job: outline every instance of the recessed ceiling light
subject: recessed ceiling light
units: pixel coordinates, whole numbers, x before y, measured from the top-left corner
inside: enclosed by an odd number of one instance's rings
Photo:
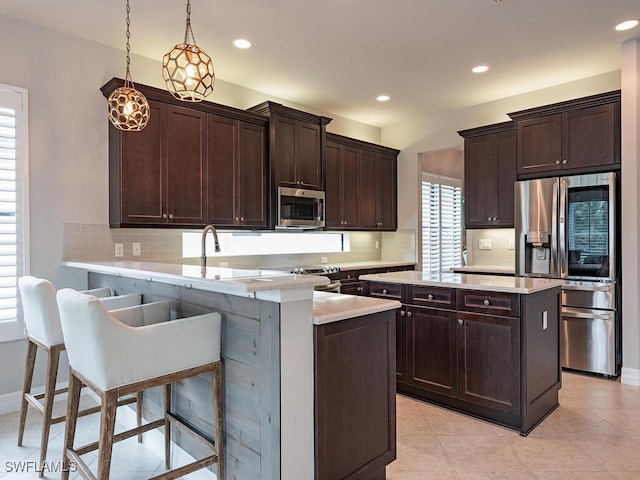
[[[390,100],[390,96],[386,95],[380,95],[376,97],[376,100],[380,102],[385,102],[389,100]]]
[[[233,44],[234,46],[241,49],[246,49],[250,48],[252,44],[251,45],[251,41],[241,38],[233,40]]]
[[[477,73],[483,73],[489,70],[489,67],[485,65],[480,65],[473,68],[472,67],[472,72]]]
[[[638,20],[629,20],[621,23],[615,26],[615,30],[620,31],[628,30],[633,28],[637,26],[639,22]]]

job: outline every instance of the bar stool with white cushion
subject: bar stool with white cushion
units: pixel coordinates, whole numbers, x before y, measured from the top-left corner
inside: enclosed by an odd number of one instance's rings
[[[168,306],[163,314],[160,307],[146,310],[134,307],[125,311],[108,312],[96,297],[69,289],[62,289],[57,295],[62,327],[70,365],[69,395],[65,433],[62,480],[68,479],[70,462],[74,462],[83,478],[96,478],[80,456],[98,449],[97,480],[109,479],[113,443],[155,428],[165,427],[165,468],[170,469],[170,435],[171,423],[189,428],[170,413],[171,382],[205,373],[212,374],[214,440],[213,444],[193,430],[188,430],[210,446],[216,453],[153,478],[176,478],[217,462],[217,479],[224,480],[223,446],[222,363],[220,356],[221,334],[221,318],[219,312],[166,321],[170,313]],[[119,395],[126,395],[157,386],[164,386],[164,417],[114,436],[116,401]],[[80,388],[84,383],[102,399],[100,437],[98,442],[80,447],[74,446]]]
[[[51,425],[65,421],[65,416],[52,417],[55,395],[67,392],[66,387],[55,391],[60,354],[65,348],[56,298],[55,287],[47,280],[24,275],[18,281],[28,338],[27,352],[18,435],[18,445],[22,446],[28,407],[30,403],[43,417],[40,452],[40,468],[46,459],[49,434]],[[38,346],[47,353],[47,364],[44,393],[31,394],[32,383],[36,357]],[[141,294],[129,294],[113,297],[110,287],[92,290],[102,296],[101,301],[109,302],[112,298],[117,300],[112,303],[114,309],[141,304]],[[85,415],[100,411],[99,407],[83,410],[80,414]],[[120,403],[133,403],[137,399],[131,398]],[[40,476],[44,475],[44,469],[40,469]]]

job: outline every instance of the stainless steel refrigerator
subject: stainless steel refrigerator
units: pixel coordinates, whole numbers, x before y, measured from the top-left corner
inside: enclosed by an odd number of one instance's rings
[[[562,366],[567,368],[610,376],[618,376],[621,362],[620,284],[618,250],[619,241],[617,215],[618,209],[617,174],[611,172],[603,173],[549,178],[515,182],[515,193],[516,275],[565,279],[562,291]]]

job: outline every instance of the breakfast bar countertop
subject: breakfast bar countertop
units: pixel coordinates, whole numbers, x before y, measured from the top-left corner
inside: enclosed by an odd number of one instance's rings
[[[90,262],[62,261],[63,266],[82,269],[93,272],[99,273],[125,276],[131,278],[180,286],[208,291],[227,293],[237,295],[249,295],[257,293],[278,290],[288,290],[305,288],[311,290],[318,285],[328,284],[329,280],[324,276],[290,274],[271,270],[206,267],[206,274],[202,274],[200,265],[125,261]]]
[[[525,294],[530,294],[551,288],[560,287],[564,284],[564,280],[542,278],[516,277],[497,275],[448,273],[433,274],[421,271],[402,271],[382,274],[373,274],[360,276],[360,279],[371,281],[455,288]]]

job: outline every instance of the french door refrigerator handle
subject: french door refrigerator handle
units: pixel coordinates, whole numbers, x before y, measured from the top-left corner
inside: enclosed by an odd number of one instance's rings
[[[567,193],[568,195],[567,183],[565,179],[561,177],[558,181],[559,185],[559,207],[557,211],[558,213],[558,242],[559,264],[558,270],[560,278],[567,278],[568,274],[568,264],[566,238],[566,223],[567,201]]]

